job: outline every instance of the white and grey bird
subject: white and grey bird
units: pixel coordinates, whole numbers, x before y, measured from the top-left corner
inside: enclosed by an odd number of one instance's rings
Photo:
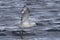
[[[36,23],[31,21],[29,21],[29,19],[30,11],[28,7],[24,6],[21,12],[22,13],[21,18],[21,22],[19,26],[19,27],[24,28],[36,26]]]

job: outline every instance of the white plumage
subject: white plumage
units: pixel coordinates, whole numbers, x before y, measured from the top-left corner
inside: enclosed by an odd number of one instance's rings
[[[21,22],[19,26],[19,27],[23,28],[36,26],[36,23],[34,22],[29,21],[29,19],[30,11],[28,7],[24,6],[21,12],[22,14],[21,18]]]

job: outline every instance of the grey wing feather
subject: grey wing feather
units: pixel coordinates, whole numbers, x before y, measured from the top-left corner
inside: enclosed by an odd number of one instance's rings
[[[28,21],[30,13],[30,12],[29,8],[25,7],[26,9],[25,11],[23,8],[22,13],[23,11],[21,18],[21,22]]]

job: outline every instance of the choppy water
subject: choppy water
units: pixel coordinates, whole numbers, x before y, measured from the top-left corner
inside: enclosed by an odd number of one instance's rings
[[[31,14],[29,19],[31,20],[29,21],[33,21],[37,23],[37,26],[29,29],[25,29],[27,30],[31,30],[29,31],[34,30],[32,32],[36,33],[36,34],[40,36],[32,36],[34,37],[30,36],[32,37],[28,36],[29,37],[31,38],[24,38],[27,40],[41,40],[39,39],[44,40],[59,40],[60,36],[59,32],[60,33],[59,31],[57,32],[52,31],[54,32],[41,31],[43,30],[54,29],[60,30],[60,0],[52,0],[54,1],[50,0],[0,0],[0,28],[1,30],[5,29],[9,31],[17,29],[18,27],[14,25],[21,23],[20,22],[21,12],[20,14],[21,10],[26,3],[28,7],[29,7],[31,11],[30,15]],[[12,37],[6,36],[8,37],[0,37],[1,40],[6,40],[4,39],[9,40],[19,40],[19,37],[17,38],[10,36]],[[58,35],[57,36],[57,34],[58,34]],[[23,40],[24,40],[24,39],[23,38]]]

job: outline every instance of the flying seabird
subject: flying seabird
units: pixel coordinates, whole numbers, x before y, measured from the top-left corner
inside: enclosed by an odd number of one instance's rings
[[[27,6],[24,6],[21,12],[22,13],[21,18],[21,22],[19,26],[19,27],[24,28],[26,28],[36,26],[36,23],[34,22],[29,21],[30,10],[29,9]]]

